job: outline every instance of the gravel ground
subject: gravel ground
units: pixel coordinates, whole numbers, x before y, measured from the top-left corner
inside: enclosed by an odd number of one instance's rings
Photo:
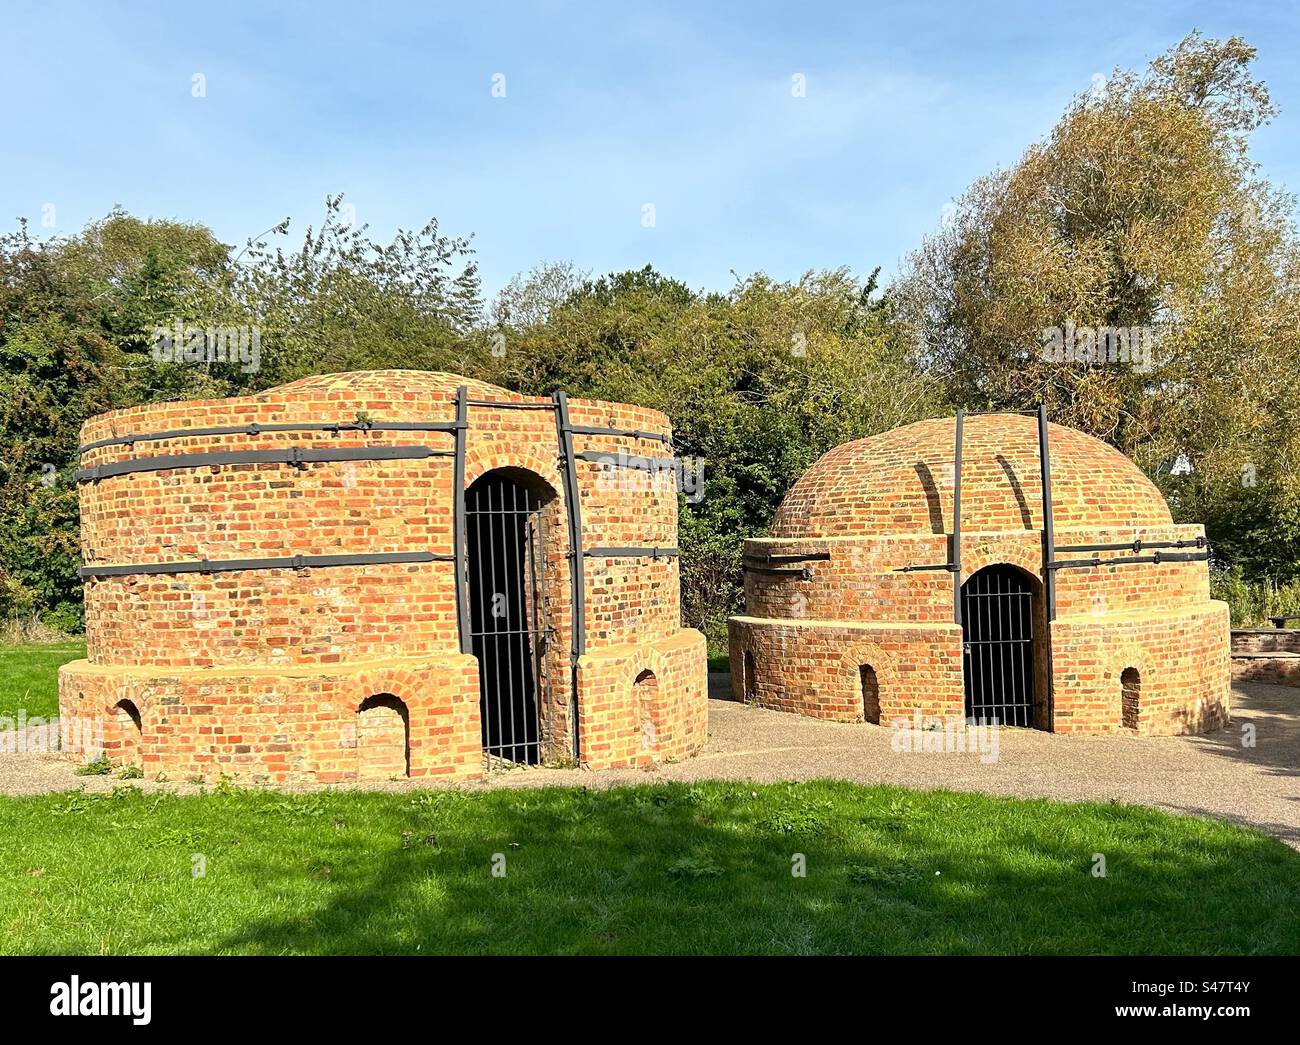
[[[895,731],[886,727],[822,722],[730,702],[726,675],[711,675],[708,744],[696,758],[643,771],[584,772],[577,770],[527,769],[495,774],[485,783],[455,785],[465,789],[567,785],[605,786],[661,780],[742,779],[760,782],[823,778],[1070,800],[1110,800],[1226,819],[1262,829],[1300,850],[1300,689],[1259,684],[1239,684],[1234,687],[1234,718],[1228,729],[1207,736],[1158,738],[1060,736],[1019,728],[1000,731],[995,762],[976,752],[911,752],[894,750]],[[88,791],[105,791],[123,783],[114,776],[79,777],[71,764],[53,755],[0,753],[0,794],[33,794],[84,787]],[[140,780],[131,782],[147,790],[198,791],[194,785]],[[405,781],[378,785],[378,790],[405,790],[429,784]],[[1244,746],[1242,737],[1253,726],[1255,746]]]

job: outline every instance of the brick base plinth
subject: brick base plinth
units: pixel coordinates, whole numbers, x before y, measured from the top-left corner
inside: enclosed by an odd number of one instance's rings
[[[961,627],[956,625],[861,624],[738,617],[729,621],[733,697],[764,707],[838,721],[874,721],[886,725],[900,719],[965,716]],[[1052,624],[1051,664],[1038,667],[1052,678],[1051,710],[1039,724],[1054,731],[1093,734],[1120,732],[1161,735],[1205,732],[1225,726],[1230,714],[1226,604],[1212,603],[1155,617],[1140,614],[1060,618]],[[1136,689],[1129,689],[1138,713],[1132,725],[1126,725],[1123,712],[1124,672],[1137,671]]]
[[[1133,613],[1059,618],[1052,624],[1052,669],[1055,707],[1052,727],[1055,731],[1093,734],[1131,731],[1144,735],[1172,735],[1207,732],[1224,727],[1230,718],[1230,684],[1227,604],[1216,602],[1155,614]],[[1123,718],[1123,673],[1131,668],[1139,674],[1138,713],[1135,726],[1126,727]]]
[[[295,671],[235,669],[184,671],[95,666],[83,660],[70,663],[60,670],[61,717],[92,725],[79,736],[102,736],[102,750],[114,763],[138,765],[149,778],[161,774],[172,780],[229,778],[249,783],[324,783],[406,776],[400,749],[409,741],[409,776],[469,779],[482,774],[477,663],[473,657],[449,654],[425,659],[405,658]],[[78,757],[92,757],[99,752],[81,751]]]
[[[579,728],[584,767],[595,769],[637,767],[690,756],[701,748],[707,736],[707,655],[705,638],[700,632],[685,629],[670,638],[654,642],[607,647],[581,657],[578,668],[578,686],[582,710]]]
[[[61,715],[72,737],[95,739],[69,755],[84,760],[106,754],[115,765],[137,765],[147,776],[282,784],[382,780],[407,776],[471,779],[483,776],[477,659],[448,653],[429,659],[398,659],[311,671],[227,669],[164,672],[96,666],[82,659],[63,666],[59,675]],[[668,639],[603,648],[580,659],[578,678],[582,766],[589,769],[628,768],[689,757],[703,745],[707,732],[706,645],[702,633],[685,629]]]
[[[861,721],[879,709],[878,722],[885,725],[899,718],[961,716],[963,709],[962,634],[959,626],[940,624],[913,625],[781,620],[737,617],[729,621],[731,675],[734,698],[763,707],[837,721]]]

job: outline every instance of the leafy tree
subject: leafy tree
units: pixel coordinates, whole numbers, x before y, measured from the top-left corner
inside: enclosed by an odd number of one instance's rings
[[[72,480],[80,425],[91,415],[139,401],[151,393],[150,378],[154,368],[144,350],[153,327],[183,307],[184,298],[222,265],[226,250],[203,228],[169,222],[143,222],[116,210],[75,237],[37,242],[22,222],[0,242],[0,617],[37,616],[64,628],[78,625],[82,592],[75,572],[79,561],[77,499]]]
[[[725,617],[740,608],[742,540],[763,533],[788,486],[823,452],[836,444],[919,418],[934,407],[932,392],[891,339],[887,312],[875,296],[875,276],[862,283],[844,270],[807,274],[797,282],[781,283],[760,274],[739,281],[728,294],[700,294],[650,268],[579,281],[567,266],[551,266],[511,285],[493,310],[505,354],[489,360],[488,380],[538,395],[559,387],[577,395],[636,403],[665,411],[673,422],[676,456],[704,463],[704,497],[683,500],[679,528],[684,613],[689,624],[703,628],[717,647],[725,634]]]
[[[1249,75],[1255,50],[1237,37],[1220,42],[1193,33],[1139,75],[1117,70],[1102,90],[1078,96],[1046,140],[1031,146],[1017,165],[982,178],[961,198],[951,219],[914,254],[892,296],[923,366],[941,380],[952,402],[969,406],[1023,408],[1046,402],[1053,418],[1103,437],[1134,457],[1161,483],[1184,518],[1206,518],[1221,549],[1237,555],[1228,527],[1238,501],[1258,499],[1253,516],[1270,518],[1272,552],[1251,558],[1251,567],[1299,571],[1295,506],[1300,496],[1300,245],[1292,218],[1294,200],[1261,179],[1248,154],[1249,134],[1275,114],[1266,86]],[[1151,354],[1134,356],[1128,343],[1095,337],[1101,330],[1155,337]],[[1073,359],[1059,351],[1068,334],[1081,332]],[[1191,467],[1191,479],[1173,474],[1178,461]],[[1094,358],[1099,347],[1112,350],[1104,361]]]
[[[260,237],[249,241],[213,292],[208,312],[231,325],[257,325],[261,338],[261,370],[240,380],[241,389],[270,387],[312,374],[398,367],[468,373],[482,353],[480,283],[469,240],[441,235],[436,218],[417,231],[399,230],[390,243],[382,244],[368,237],[368,225],[357,225],[341,194],[326,198],[326,213],[319,229],[308,227],[300,247],[289,252]],[[288,221],[275,227],[269,235],[287,234]]]

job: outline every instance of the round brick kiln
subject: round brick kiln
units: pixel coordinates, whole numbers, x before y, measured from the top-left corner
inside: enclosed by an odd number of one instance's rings
[[[146,405],[95,417],[82,428],[81,505],[88,657],[60,671],[60,707],[65,720],[103,722],[102,747],[111,759],[176,779],[224,774],[254,781],[339,781],[409,776],[473,777],[494,761],[620,767],[691,755],[706,737],[705,643],[702,634],[680,627],[676,548],[677,491],[667,418],[652,409],[555,397],[536,400],[451,375],[413,371],[380,371],[313,377],[245,398]]]
[[[1209,598],[1208,554],[1201,526],[1173,525],[1169,509],[1155,486],[1121,453],[1088,435],[1031,416],[1000,413],[924,421],[838,447],[824,455],[793,487],[777,512],[769,538],[745,542],[746,614],[730,621],[732,679],[736,699],[821,718],[889,724],[899,719],[964,717],[1063,732],[1169,734],[1207,731],[1226,724],[1229,708],[1228,606]]]

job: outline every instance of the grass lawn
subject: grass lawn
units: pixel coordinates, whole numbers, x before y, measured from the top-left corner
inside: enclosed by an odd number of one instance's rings
[[[286,794],[221,788],[204,796],[145,795],[130,785],[96,798],[79,792],[0,800],[0,950],[12,953],[417,953],[557,952],[570,953],[1177,953],[1300,952],[1300,854],[1263,835],[1224,824],[1117,805],[1072,805],[829,782],[765,785],[714,782],[601,790],[567,789]],[[791,875],[797,853],[806,859],[806,878]],[[1106,877],[1092,874],[1096,853],[1105,854]],[[196,853],[206,861],[204,877],[192,875]]]
[[[59,667],[68,662],[85,656],[85,641],[71,641],[50,645],[0,646],[0,716],[16,718],[19,710],[24,709],[28,717],[36,716],[51,717],[58,714],[57,673]]]

